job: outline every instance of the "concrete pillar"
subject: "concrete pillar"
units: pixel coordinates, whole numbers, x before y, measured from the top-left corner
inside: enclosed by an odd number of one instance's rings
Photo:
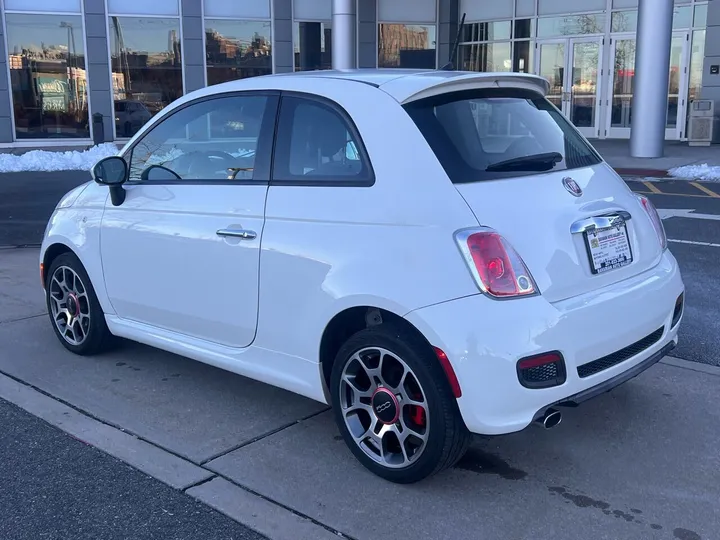
[[[438,24],[439,28],[438,45],[438,67],[442,67],[450,61],[450,57],[453,45],[456,38],[460,19],[459,12],[459,0],[439,0],[439,6],[438,13],[439,17]],[[459,49],[457,56],[454,62],[454,69],[462,69]]]
[[[183,81],[184,93],[188,93],[206,86],[205,45],[205,36],[203,32],[203,3],[196,0],[181,0],[182,28],[182,39],[181,58],[184,65],[184,77]]]
[[[332,0],[332,65],[333,69],[353,69],[357,66],[356,43],[356,0]]]
[[[673,12],[673,0],[640,0],[638,19],[633,106],[630,146],[631,157],[655,158],[663,156],[667,115],[667,107]]]
[[[111,67],[108,63],[109,44],[110,40],[107,33],[108,27],[108,19],[106,11],[106,4],[104,0],[85,0],[83,3],[84,7],[86,42],[86,67],[88,76],[89,100],[89,112],[92,114],[101,113],[103,118],[103,135],[106,142],[110,142],[116,139],[113,89],[110,82],[111,78]],[[92,117],[90,121],[92,126]]]
[[[377,21],[377,0],[357,0],[358,36],[358,68],[377,68],[378,54],[377,34],[378,30]]]

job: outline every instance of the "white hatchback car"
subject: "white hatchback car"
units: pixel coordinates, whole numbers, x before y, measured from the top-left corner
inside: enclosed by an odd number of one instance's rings
[[[303,73],[252,78],[209,87],[184,96],[155,116],[119,153],[96,164],[93,181],[66,194],[51,217],[42,243],[41,270],[52,326],[65,347],[78,354],[97,354],[119,336],[164,349],[331,404],[339,430],[355,456],[371,471],[393,482],[414,482],[454,464],[466,450],[472,434],[502,434],[522,430],[533,422],[550,427],[560,422],[559,408],[574,405],[612,388],[648,368],[674,347],[683,310],[683,284],[676,261],[668,250],[663,226],[650,200],[634,194],[544,95],[549,87],[544,79],[522,74],[485,74],[447,71],[359,70]]]

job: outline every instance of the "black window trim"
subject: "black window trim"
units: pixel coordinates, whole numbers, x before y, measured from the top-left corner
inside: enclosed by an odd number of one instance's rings
[[[270,169],[270,186],[325,187],[372,187],[375,183],[375,174],[369,154],[355,123],[345,109],[338,103],[328,98],[310,93],[298,91],[282,91],[276,113],[276,119]],[[275,157],[278,141],[278,130],[283,98],[288,97],[318,102],[328,107],[338,114],[346,124],[356,143],[356,148],[368,174],[368,178],[356,179],[347,178],[336,180],[332,179],[324,180],[317,179],[307,180],[275,178]]]
[[[275,128],[279,113],[281,92],[277,90],[254,90],[241,90],[210,94],[187,102],[177,107],[161,119],[120,155],[128,165],[128,178],[125,185],[228,185],[268,185],[271,177],[275,139]],[[269,98],[267,102],[258,139],[254,166],[254,170],[261,170],[263,178],[229,180],[225,179],[210,179],[206,180],[198,179],[163,180],[156,181],[129,179],[133,151],[137,145],[156,129],[159,125],[186,108],[196,104],[221,98],[236,97],[252,97],[254,96],[265,96]],[[261,160],[259,166],[257,160]],[[266,150],[260,152],[261,148]]]

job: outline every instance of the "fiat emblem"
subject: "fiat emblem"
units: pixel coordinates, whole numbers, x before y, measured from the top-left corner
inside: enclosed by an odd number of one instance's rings
[[[569,193],[576,197],[580,197],[583,193],[581,188],[577,182],[573,179],[569,177],[564,177],[562,180],[562,184]]]

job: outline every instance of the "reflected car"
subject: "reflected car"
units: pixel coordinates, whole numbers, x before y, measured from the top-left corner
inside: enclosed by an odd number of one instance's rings
[[[92,181],[66,194],[52,214],[41,245],[40,268],[51,326],[65,348],[80,355],[100,354],[122,337],[175,353],[332,405],[336,425],[351,452],[370,471],[392,482],[413,483],[454,465],[477,434],[498,436],[534,426],[557,427],[563,409],[602,394],[651,367],[674,347],[683,313],[684,284],[651,200],[633,193],[585,139],[546,98],[548,82],[531,74],[404,70],[298,72],[234,81],[194,91],[169,105],[142,127],[118,154],[95,164]]]
[[[128,100],[118,100],[114,102],[115,110],[116,133],[118,137],[130,137],[135,133],[147,122],[152,118],[152,114],[143,102]]]

